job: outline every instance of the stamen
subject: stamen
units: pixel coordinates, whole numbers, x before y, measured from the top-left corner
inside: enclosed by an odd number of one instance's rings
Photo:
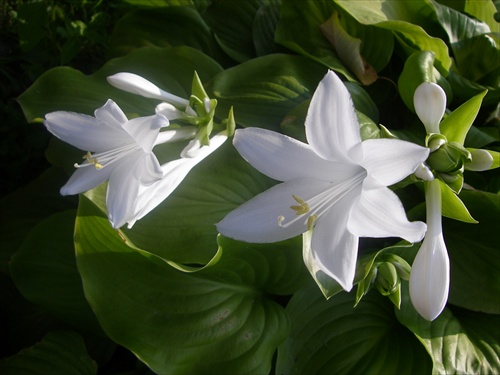
[[[309,231],[313,228],[314,224],[318,217],[318,215],[316,214],[309,216],[307,220],[307,224],[308,230]]]
[[[83,156],[84,162],[81,164],[74,163],[74,167],[77,168],[87,167],[93,165],[97,170],[101,169],[117,160],[118,160],[128,155],[141,149],[141,147],[137,144],[127,144],[127,145],[120,147],[101,153],[93,154],[89,151]]]
[[[309,206],[307,203],[307,202],[295,195],[292,195],[292,197],[300,204],[298,205],[294,205],[290,207],[292,210],[296,211],[296,215],[300,216],[301,215],[309,212],[310,211]]]

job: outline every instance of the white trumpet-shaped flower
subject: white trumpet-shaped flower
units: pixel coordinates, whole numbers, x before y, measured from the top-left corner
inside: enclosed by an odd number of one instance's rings
[[[219,232],[228,237],[249,242],[274,242],[290,238],[313,229],[310,246],[304,246],[313,254],[307,254],[303,257],[315,261],[314,269],[320,270],[335,280],[346,290],[352,289],[356,263],[359,237],[401,237],[411,242],[421,241],[427,228],[423,222],[408,222],[401,200],[386,186],[394,184],[414,172],[428,156],[429,150],[411,143],[394,139],[376,139],[361,141],[360,128],[350,95],[343,83],[333,72],[329,71],[319,85],[311,101],[305,124],[307,144],[281,134],[258,128],[250,128],[236,131],[234,145],[242,156],[255,168],[272,178],[283,182],[260,194],[228,214],[217,226]]]
[[[431,82],[424,82],[418,86],[414,94],[414,105],[416,113],[424,125],[428,134],[439,134],[440,132],[439,126],[445,112],[446,106],[446,94],[440,86]]]
[[[65,185],[61,189],[61,194],[66,195],[78,194],[91,189],[109,180],[106,199],[109,220],[114,228],[119,228],[127,222],[135,221],[139,191],[147,188],[164,177],[164,172],[152,150],[155,145],[195,135],[193,129],[168,130],[160,133],[160,129],[169,125],[168,119],[160,114],[128,120],[124,113],[114,101],[109,100],[94,112],[95,117],[77,113],[61,111],[48,113],[45,118],[44,124],[50,132],[67,143],[87,152],[82,164],[75,164],[76,170]]]
[[[450,268],[448,255],[442,232],[441,211],[441,193],[439,180],[436,179],[426,183],[427,233],[414,261],[412,266],[409,283],[410,297],[413,305],[419,314],[427,320],[432,321],[441,313],[445,306],[447,301],[449,290],[449,276]]]

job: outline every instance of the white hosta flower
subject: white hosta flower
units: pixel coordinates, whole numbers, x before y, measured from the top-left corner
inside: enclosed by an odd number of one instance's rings
[[[153,147],[159,143],[171,141],[194,135],[194,129],[175,130],[159,133],[161,128],[169,125],[167,118],[160,114],[128,120],[123,112],[114,101],[108,100],[105,105],[95,111],[95,117],[77,113],[60,111],[47,114],[45,119],[44,124],[51,133],[66,142],[82,150],[87,151],[83,163],[74,165],[77,169],[66,184],[61,189],[61,194],[66,195],[78,194],[91,189],[109,180],[106,199],[109,220],[114,228],[119,228],[128,221],[133,220],[134,211],[136,211],[136,199],[140,190],[162,179],[164,175],[163,171],[156,157],[152,152]]]
[[[161,89],[146,79],[136,74],[124,72],[120,72],[106,78],[111,85],[124,91],[140,95],[144,97],[163,100],[171,104],[176,105],[182,108],[185,108],[189,105],[189,101],[185,99],[172,94]]]
[[[429,321],[434,320],[441,313],[445,306],[447,301],[449,290],[449,277],[450,268],[448,255],[442,232],[441,213],[441,193],[439,180],[436,179],[427,183],[426,191],[427,224],[428,226],[427,233],[414,261],[412,266],[409,284],[410,290],[410,297],[413,305],[420,315]]]
[[[424,82],[418,86],[414,94],[414,106],[417,115],[424,125],[428,134],[439,134],[440,132],[439,125],[446,108],[446,94],[440,86],[434,83],[428,82]]]
[[[411,143],[393,139],[376,139],[361,141],[359,124],[349,93],[339,78],[331,70],[320,83],[311,101],[305,125],[308,144],[269,130],[250,128],[236,131],[234,145],[243,157],[258,170],[272,178],[283,182],[260,194],[227,215],[217,226],[220,233],[235,239],[250,242],[273,242],[291,238],[307,231],[314,226],[310,246],[303,246],[313,254],[305,254],[304,259],[313,259],[315,269],[320,270],[335,280],[347,291],[352,288],[355,271],[359,237],[382,237],[397,236],[412,242],[421,241],[427,226],[421,222],[409,222],[399,198],[387,187],[401,180],[416,170],[427,157],[430,150]]]

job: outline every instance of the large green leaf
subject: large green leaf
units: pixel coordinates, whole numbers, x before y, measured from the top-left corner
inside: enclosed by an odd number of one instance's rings
[[[292,322],[290,336],[279,348],[276,374],[395,374],[413,373],[428,373],[430,369],[430,361],[425,351],[418,341],[412,337],[411,333],[399,324],[394,315],[392,303],[377,292],[373,291],[364,297],[354,309],[355,293],[339,293],[327,301],[314,283],[310,283],[293,296],[287,307]]]
[[[210,84],[208,88],[219,101],[219,105],[223,113],[233,106],[237,123],[244,126],[256,126],[278,130],[281,122],[286,114],[293,108],[311,97],[319,82],[324,75],[327,69],[316,63],[303,57],[279,54],[260,57],[219,73]]]
[[[106,333],[115,341],[131,350],[154,371],[161,374],[228,373],[269,373],[274,350],[287,336],[290,322],[284,309],[269,298],[269,293],[290,293],[300,285],[305,271],[300,258],[300,247],[293,241],[256,247],[220,238],[218,255],[208,266],[189,272],[181,271],[182,266],[169,263],[150,253],[128,246],[113,229],[97,207],[83,197],[80,203],[76,227],[77,263],[82,276],[86,295]]]
[[[479,224],[471,224],[444,219],[444,235],[450,258],[451,281],[449,302],[453,304],[472,310],[490,313],[500,314],[500,279],[498,271],[500,267],[500,255],[497,247],[500,242],[500,234],[498,230],[498,224],[500,220],[500,195],[478,191],[472,191],[462,190],[460,197]]]
[[[95,375],[97,372],[97,365],[89,356],[86,350],[83,338],[76,333],[71,331],[55,331],[46,335],[43,340],[31,347],[22,351],[15,356],[4,359],[0,362],[0,372],[5,375],[57,374],[74,375]]]
[[[173,6],[160,9],[145,9],[127,13],[116,25],[110,39],[110,47],[107,55],[115,57],[125,55],[135,49],[142,47],[155,46],[164,48],[174,46],[188,46],[198,50],[218,60],[222,57],[222,53],[209,28],[195,9],[190,7],[177,7]]]
[[[434,321],[430,322],[419,316],[411,304],[408,294],[408,284],[404,282],[402,305],[400,310],[396,310],[396,314],[400,322],[411,330],[422,343],[433,360],[433,374],[496,374],[500,368],[500,316],[481,313],[476,313],[459,309],[446,309]]]
[[[4,273],[9,273],[9,268],[8,264],[12,255],[16,252],[26,236],[36,224],[54,213],[72,208],[76,208],[77,201],[71,197],[62,197],[59,193],[59,189],[66,181],[67,177],[61,169],[55,168],[50,168],[41,175],[26,186],[7,196],[0,201],[1,220],[0,223],[0,268]]]
[[[260,7],[267,2],[264,0],[248,0],[242,1],[224,0],[220,0],[212,3],[203,14],[204,19],[213,30],[220,45],[225,52],[233,59],[239,62],[243,62],[251,59],[256,56],[255,46],[253,39],[253,31],[256,14]]]
[[[12,258],[10,265],[11,275],[18,289],[26,299],[44,308],[62,320],[72,325],[97,334],[103,334],[98,323],[84,296],[81,279],[76,266],[73,237],[76,209],[55,214],[41,222],[30,232],[16,254]]]
[[[434,10],[428,2],[422,0],[410,1],[399,0],[395,1],[386,0],[365,2],[356,1],[336,0],[337,3],[362,24],[371,25],[392,31],[397,40],[405,53],[408,56],[417,51],[433,51],[436,57],[436,67],[442,74],[446,74],[450,68],[451,64],[451,60],[448,54],[448,49],[443,40],[430,36],[428,32],[435,31],[435,27],[429,14],[434,13]]]
[[[301,54],[319,62],[340,73],[350,80],[357,81],[356,77],[340,59],[334,48],[320,28],[336,11],[342,11],[341,17],[342,26],[346,33],[353,37],[361,40],[360,53],[376,71],[380,71],[388,62],[392,53],[393,45],[393,38],[390,32],[372,26],[362,25],[353,19],[330,0],[307,1],[303,2],[288,0],[284,0],[280,20],[276,32],[276,41],[281,44]]]
[[[28,121],[33,121],[52,111],[62,110],[90,114],[105,103],[107,99],[113,99],[128,115],[151,115],[154,111],[155,106],[159,101],[145,98],[116,89],[106,82],[106,77],[119,72],[132,72],[143,76],[156,84],[163,89],[181,97],[188,98],[191,93],[191,87],[194,71],[198,73],[202,81],[207,80],[222,70],[219,64],[201,52],[188,47],[159,48],[155,47],[145,47],[134,51],[123,57],[110,60],[103,67],[93,74],[88,76],[76,70],[66,67],[55,68],[46,72],[25,92],[19,98],[19,102]]]
[[[470,79],[476,81],[496,69],[500,64],[500,51],[494,38],[490,35],[490,29],[487,24],[441,4],[433,2],[433,7],[435,8],[438,20],[446,32],[454,54],[456,65],[461,74]]]

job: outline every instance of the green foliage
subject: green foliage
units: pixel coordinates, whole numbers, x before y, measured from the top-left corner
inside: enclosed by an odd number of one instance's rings
[[[217,103],[216,122],[223,123],[231,112],[238,127],[262,127],[304,140],[304,123],[311,96],[329,68],[338,73],[351,94],[364,138],[396,137],[424,145],[426,131],[414,112],[413,95],[420,82],[436,82],[445,90],[449,104],[440,130],[454,150],[486,149],[495,159],[500,149],[499,103],[500,89],[497,10],[493,1],[462,1],[224,0],[16,1],[1,7],[0,69],[6,119],[1,123],[2,187],[0,241],[2,321],[8,347],[2,346],[0,373],[131,374],[286,374],[498,373],[500,369],[499,331],[500,299],[499,259],[500,181],[497,169],[479,173],[459,170],[460,180],[450,186],[442,183],[444,237],[451,264],[450,292],[447,308],[434,322],[427,322],[411,307],[406,279],[420,244],[399,243],[396,239],[361,239],[354,291],[344,293],[336,283],[317,275],[315,284],[304,263],[301,237],[273,244],[248,244],[220,236],[215,226],[230,211],[275,184],[240,157],[230,140],[193,168],[176,190],[131,229],[112,230],[106,217],[106,183],[77,197],[63,197],[58,193],[84,152],[48,136],[40,123],[49,111],[72,111],[90,115],[108,99],[116,101],[129,118],[153,114],[158,101],[111,87],[105,77],[120,72],[137,73],[169,92],[189,100],[195,71],[196,110],[203,112],[205,95]],[[423,220],[423,195],[414,176],[393,187],[412,220]],[[176,159],[186,143],[178,142],[155,146],[154,151],[161,163]],[[361,61],[375,80],[366,82],[358,65]],[[435,153],[431,165],[445,165],[442,157]],[[171,120],[172,129],[183,121]]]

